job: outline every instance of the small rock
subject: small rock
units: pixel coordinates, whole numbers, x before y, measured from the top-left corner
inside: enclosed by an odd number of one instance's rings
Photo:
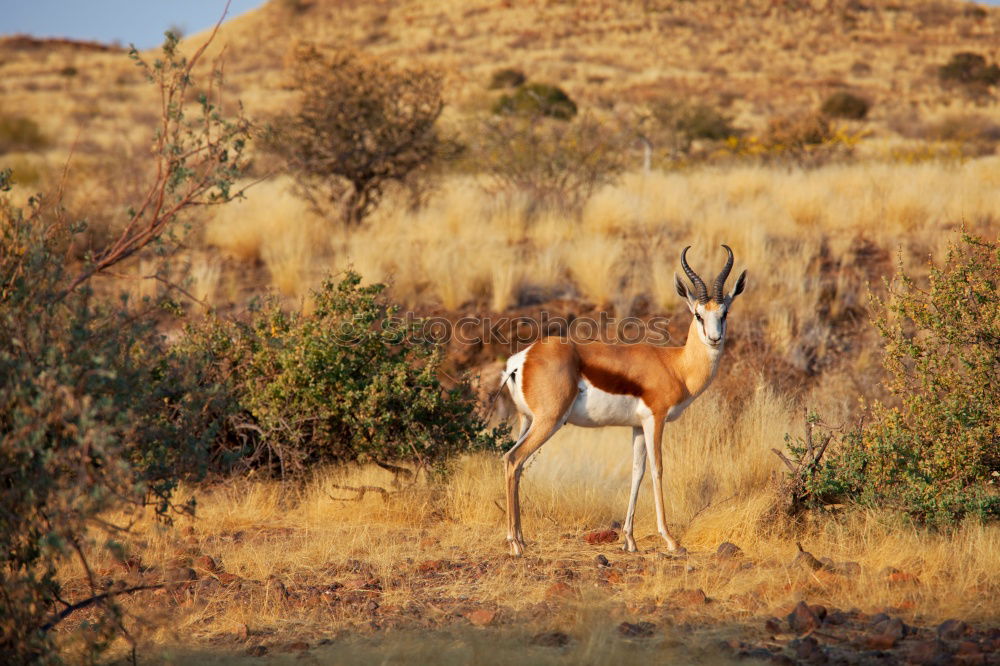
[[[196,572],[191,567],[176,567],[167,571],[166,574],[167,582],[175,584],[179,584],[196,581],[198,577]]]
[[[827,614],[827,610],[825,606],[817,604],[813,605],[808,605],[810,609],[817,618],[822,622],[826,618]]]
[[[710,602],[703,590],[699,589],[681,589],[675,591],[670,594],[670,600],[678,605],[686,607],[693,607],[702,606]]]
[[[926,665],[936,664],[944,662],[949,658],[949,653],[947,644],[937,639],[913,643],[910,647],[907,661],[913,664]]]
[[[291,652],[301,652],[310,650],[310,645],[306,642],[302,641],[298,641],[289,644],[285,646],[285,650]]]
[[[622,525],[620,521],[616,520],[613,520],[610,525],[610,529],[614,530],[618,530],[621,529]]]
[[[219,572],[220,568],[212,557],[208,555],[204,555],[197,558],[194,562],[195,567],[209,573],[215,574]]]
[[[557,648],[566,646],[570,642],[570,637],[565,633],[558,631],[544,632],[536,635],[530,640],[530,644],[545,647],[552,647]]]
[[[430,573],[444,570],[446,566],[445,560],[430,560],[419,563],[416,569],[418,573]]]
[[[820,626],[819,619],[808,605],[804,602],[800,601],[787,617],[787,621],[791,630],[796,633],[803,634],[814,630]]]
[[[796,661],[786,655],[778,653],[780,654],[772,654],[769,661],[773,664],[779,664],[783,666],[796,666]]]
[[[266,655],[268,651],[267,647],[263,645],[256,645],[247,649],[246,654],[252,657],[261,657]]]
[[[618,540],[618,533],[614,530],[601,530],[599,531],[594,531],[587,534],[583,537],[586,543],[593,545],[597,545],[613,543]]]
[[[982,647],[977,642],[969,640],[964,640],[957,643],[956,656],[980,656],[982,653]]]
[[[897,644],[897,639],[893,636],[886,634],[875,634],[864,638],[862,643],[866,649],[873,650],[885,650],[892,649]]]
[[[717,547],[716,556],[721,559],[726,559],[742,556],[742,550],[734,544],[730,542],[723,542]]]
[[[770,661],[773,657],[773,654],[765,648],[761,647],[738,651],[736,657],[743,659],[751,659],[766,660]]]
[[[916,575],[906,572],[897,572],[889,574],[888,581],[890,585],[920,585],[920,580]]]
[[[467,618],[472,625],[482,627],[490,625],[496,617],[497,612],[493,610],[483,609],[477,609],[466,614],[466,620]]]
[[[575,592],[574,588],[564,582],[559,581],[549,586],[545,592],[545,599],[550,601],[558,599],[561,599],[573,596]]]
[[[868,622],[869,626],[876,628],[889,620],[890,616],[885,613],[878,613],[873,615],[868,618]]]
[[[623,636],[641,638],[652,636],[656,627],[654,623],[644,621],[636,623],[623,622],[618,626],[618,630]]]
[[[902,639],[911,632],[908,627],[898,618],[892,618],[885,623],[880,629],[880,633],[891,636],[898,640]]]
[[[218,573],[218,580],[224,585],[229,585],[236,582],[240,580],[239,576],[235,574],[226,572]]]
[[[601,554],[598,554],[595,559],[598,566],[603,567],[607,567],[611,566],[611,564],[605,555]]]
[[[781,623],[779,619],[773,617],[768,619],[765,623],[765,629],[769,634],[773,635],[783,633]]]
[[[837,625],[842,625],[849,621],[848,615],[839,609],[834,610],[829,612],[824,620],[824,624]]]
[[[969,628],[968,624],[961,620],[955,619],[949,619],[940,624],[937,628],[937,634],[939,638],[946,640],[954,640],[958,639],[966,634]]]
[[[604,575],[604,581],[610,584],[617,584],[621,583],[622,579],[620,574],[615,571],[611,570]]]
[[[819,647],[818,641],[813,636],[808,636],[789,643],[789,647],[793,647],[798,659],[806,661],[820,661],[825,657]],[[795,643],[794,647],[791,643]]]

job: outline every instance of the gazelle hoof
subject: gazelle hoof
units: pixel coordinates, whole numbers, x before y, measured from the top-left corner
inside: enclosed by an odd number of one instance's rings
[[[511,556],[518,557],[523,556],[524,548],[524,544],[516,540],[509,540],[510,552]]]
[[[621,549],[626,552],[637,552],[638,550],[637,546],[633,538],[627,535]]]

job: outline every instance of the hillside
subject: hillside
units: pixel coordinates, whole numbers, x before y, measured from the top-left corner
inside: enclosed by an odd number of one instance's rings
[[[839,0],[710,2],[627,1],[543,2],[486,1],[425,3],[412,0],[372,2],[329,0],[275,0],[224,25],[214,48],[223,49],[232,94],[243,100],[250,115],[267,114],[283,107],[292,92],[285,88],[284,57],[298,40],[360,49],[401,62],[437,66],[447,74],[447,99],[451,115],[483,110],[492,98],[485,87],[498,67],[520,68],[532,79],[557,83],[590,109],[623,112],[658,98],[692,99],[723,107],[744,128],[758,127],[773,115],[815,108],[833,91],[850,90],[874,101],[867,125],[880,133],[908,132],[917,123],[948,113],[974,111],[997,119],[997,107],[941,87],[935,73],[955,52],[974,51],[995,62],[1000,54],[1000,9],[946,0],[910,2]],[[37,44],[18,39],[0,40],[0,88],[5,108],[31,115],[63,147],[80,132],[97,141],[124,119],[133,120],[133,103],[147,91],[124,57],[64,43]],[[187,40],[198,44],[205,34]]]

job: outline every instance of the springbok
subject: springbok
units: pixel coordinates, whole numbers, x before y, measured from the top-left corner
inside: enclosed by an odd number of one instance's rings
[[[675,287],[693,315],[684,347],[663,347],[650,344],[610,344],[594,341],[573,341],[563,338],[542,338],[509,358],[500,387],[508,390],[520,416],[520,433],[515,445],[504,455],[508,528],[507,538],[513,555],[522,556],[525,547],[520,520],[519,483],[524,463],[566,423],[584,427],[633,426],[633,466],[629,504],[623,528],[624,550],[634,553],[637,549],[633,534],[633,517],[639,488],[649,457],[658,530],[669,551],[678,551],[678,542],[670,535],[665,520],[662,487],[661,439],[664,423],[675,420],[713,381],[724,348],[727,315],[734,299],[745,290],[747,271],[742,272],[728,295],[723,290],[733,265],[733,252],[726,244],[728,260],[713,284],[711,298],[703,280],[691,269],[686,260],[687,247],[681,252],[681,266],[693,285],[693,291],[675,274]]]

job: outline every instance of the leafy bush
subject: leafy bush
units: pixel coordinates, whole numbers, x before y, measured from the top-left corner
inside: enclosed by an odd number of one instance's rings
[[[996,63],[988,64],[982,55],[971,52],[960,52],[953,55],[949,62],[939,67],[938,76],[941,83],[944,87],[961,86],[970,94],[976,97],[981,97],[988,94],[988,87],[1000,84],[1000,68]]]
[[[324,53],[315,47],[306,45],[299,48],[294,55],[294,85],[301,94],[298,109],[278,119],[276,132],[271,142],[273,149],[288,159],[290,166],[300,177],[303,192],[315,206],[335,205],[341,208],[343,221],[350,226],[360,224],[378,205],[389,182],[404,183],[415,178],[435,160],[444,145],[435,124],[443,109],[441,74],[422,68],[399,68],[390,63],[347,51]]]
[[[898,407],[877,403],[868,410],[867,423],[847,433],[836,453],[808,474],[805,485],[814,500],[847,499],[874,506],[885,505],[897,508],[922,523],[947,526],[969,515],[984,520],[1000,516],[1000,394],[997,390],[1000,347],[1000,244],[964,234],[959,245],[951,245],[944,266],[931,268],[928,289],[921,288],[901,272],[887,302],[873,301],[882,311],[874,321],[884,341],[883,364],[889,376],[887,387],[899,401]]]
[[[512,68],[502,68],[494,72],[488,86],[490,90],[505,88],[516,88],[526,82],[526,75],[520,70]]]
[[[228,397],[214,386],[194,384],[201,372],[184,358],[168,354],[145,317],[97,304],[85,288],[63,296],[66,279],[62,258],[72,230],[59,220],[47,217],[48,208],[36,200],[27,215],[5,200],[0,203],[0,468],[5,469],[0,491],[0,562],[4,592],[0,597],[0,653],[10,662],[54,659],[50,629],[73,608],[63,599],[56,567],[69,556],[77,557],[84,568],[97,545],[87,529],[106,530],[108,541],[102,547],[116,552],[117,528],[97,519],[106,509],[153,504],[162,516],[172,507],[170,495],[180,477],[198,477],[208,468],[208,443],[215,438]],[[120,613],[111,596],[91,577],[90,599],[73,603],[94,604],[99,612],[88,628],[90,649],[97,651],[121,629]]]
[[[977,84],[994,85],[1000,82],[1000,68],[995,64],[987,65],[986,59],[982,55],[971,52],[961,52],[953,55],[949,62],[939,68],[938,72],[940,80],[944,83],[949,84],[954,83],[966,85],[971,84]]]
[[[821,113],[826,116],[858,120],[865,118],[871,106],[870,102],[866,99],[845,91],[839,91],[832,94],[825,99],[821,107]]]
[[[229,382],[239,399],[245,418],[244,429],[259,433],[261,447],[256,456],[257,461],[271,460],[284,474],[318,462],[373,462],[391,468],[403,463],[438,469],[448,458],[462,452],[496,445],[497,433],[488,432],[476,413],[474,397],[462,390],[445,391],[438,379],[444,348],[420,336],[420,324],[396,316],[398,309],[381,298],[382,285],[361,286],[359,276],[351,271],[338,282],[328,279],[315,294],[315,312],[310,315],[288,314],[271,301],[244,323],[212,318],[188,329],[179,347],[184,353],[215,359],[210,375],[221,382]]]
[[[740,130],[732,125],[732,120],[713,107],[703,104],[692,104],[685,102],[668,102],[657,104],[652,113],[660,130],[666,134],[667,142],[673,152],[688,152],[695,140],[721,141],[741,134]]]
[[[90,561],[96,552],[124,555],[116,539],[129,528],[106,522],[110,510],[141,510],[151,504],[160,517],[191,507],[173,505],[172,492],[181,478],[200,478],[213,462],[208,445],[219,438],[235,405],[225,386],[206,382],[197,355],[178,355],[165,348],[162,337],[154,331],[152,311],[162,306],[176,312],[178,305],[164,300],[135,305],[98,302],[88,288],[88,280],[152,245],[163,251],[178,216],[190,206],[225,202],[234,196],[229,189],[241,166],[246,124],[227,121],[206,94],[200,97],[198,118],[186,119],[185,92],[192,83],[191,73],[204,47],[190,61],[178,54],[176,39],[168,35],[163,59],[147,65],[133,49],[132,56],[161,91],[162,113],[153,145],[154,177],[120,233],[90,255],[72,277],[63,258],[85,224],[67,224],[61,202],[32,198],[26,211],[13,206],[5,194],[0,200],[0,466],[5,472],[0,489],[0,571],[4,584],[0,601],[0,652],[8,663],[59,661],[51,630],[71,614],[85,608],[94,611],[78,632],[90,661],[116,636],[128,636],[116,597],[141,588],[106,587],[93,575]],[[72,556],[87,574],[83,598],[64,599],[58,568]],[[10,171],[0,172],[0,190],[10,190]]]
[[[471,128],[469,140],[471,145],[469,155],[486,176],[486,188],[510,195],[519,193],[527,195],[530,201],[530,212],[552,208],[578,212],[592,193],[602,186],[614,182],[626,166],[623,134],[587,115],[569,122],[551,121],[539,117],[529,118],[508,116],[482,120]]]
[[[47,146],[48,141],[41,132],[39,126],[32,119],[14,115],[0,115],[0,154],[15,151],[27,151],[38,150]]]
[[[554,85],[543,83],[529,83],[519,87],[512,95],[503,94],[493,107],[493,112],[498,115],[517,115],[525,117],[543,116],[563,120],[569,120],[577,114],[578,109],[576,103],[560,88]]]

